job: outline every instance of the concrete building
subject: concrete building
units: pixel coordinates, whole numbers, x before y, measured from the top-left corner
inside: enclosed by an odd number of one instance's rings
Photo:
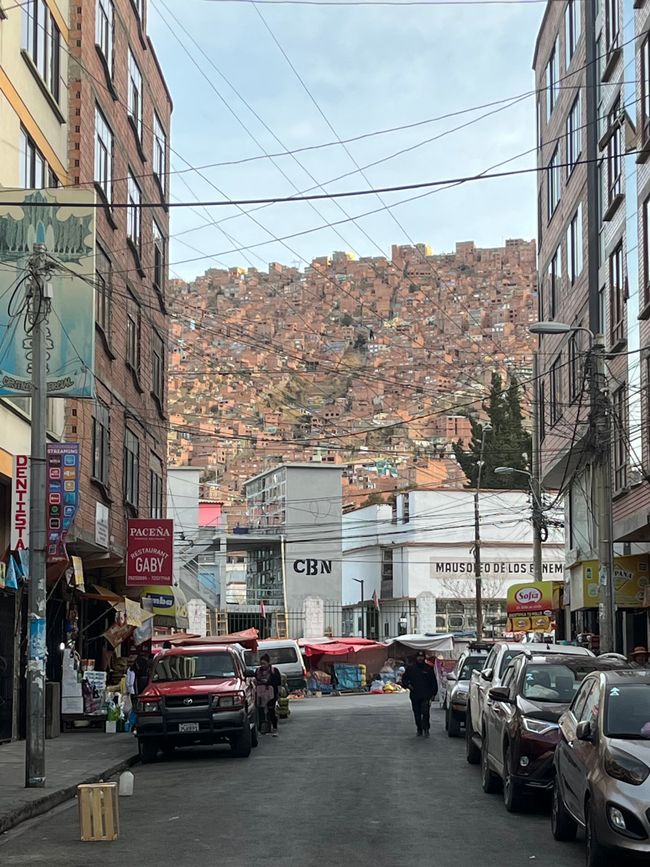
[[[354,635],[363,630],[367,637],[381,638],[398,635],[400,631],[459,631],[475,629],[475,583],[473,566],[474,524],[474,492],[469,490],[418,490],[398,495],[394,508],[388,505],[372,506],[345,513],[342,520],[343,546],[342,597],[347,625]],[[533,581],[533,540],[529,496],[526,492],[487,490],[480,495],[482,569],[485,633],[502,630],[505,623],[505,604],[508,586]],[[564,568],[563,530],[550,526],[548,540],[543,547],[543,573],[545,578],[563,580]],[[379,608],[373,602],[374,593],[379,600]]]
[[[539,318],[580,326],[604,337],[611,403],[615,554],[641,556],[640,570],[647,575],[647,542],[650,538],[650,486],[646,478],[650,456],[647,395],[649,365],[646,356],[650,335],[649,233],[650,167],[650,51],[648,38],[649,6],[624,0],[590,3],[548,2],[537,39],[534,56],[538,125],[538,188],[539,258]],[[581,589],[597,560],[596,504],[589,422],[590,403],[588,369],[589,334],[580,331],[568,336],[543,336],[540,341],[541,377],[538,393],[543,484],[566,491],[567,564],[575,626],[578,631],[598,632],[597,599],[588,600]],[[622,605],[617,616],[620,650],[648,642],[648,622],[642,592],[634,605]]]

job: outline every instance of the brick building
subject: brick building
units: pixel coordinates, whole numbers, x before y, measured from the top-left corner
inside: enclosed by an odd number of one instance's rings
[[[144,0],[97,0],[73,5],[71,16],[70,111],[69,157],[71,178],[75,184],[88,184],[104,207],[97,209],[96,292],[96,375],[97,397],[95,401],[69,401],[66,414],[66,439],[82,442],[82,473],[81,506],[70,537],[72,551],[83,556],[86,573],[119,589],[123,578],[127,518],[165,516],[166,416],[166,349],[169,329],[166,299],[168,216],[168,164],[171,99],[146,28],[147,9]],[[139,208],[143,202],[156,204],[153,208]]]
[[[615,556],[636,556],[640,572],[648,574],[647,542],[650,538],[650,488],[645,476],[650,458],[648,413],[642,390],[647,386],[648,366],[645,350],[649,344],[650,286],[648,279],[648,206],[650,191],[649,146],[650,90],[649,5],[608,0],[594,4],[570,0],[561,3],[549,2],[539,32],[534,56],[538,123],[538,189],[540,319],[561,322],[603,336],[611,407]],[[588,332],[540,337],[541,378],[539,392],[542,479],[546,486],[566,489],[567,556],[574,627],[580,631],[597,631],[597,597],[587,600],[584,589],[597,557],[596,494],[593,483],[593,452],[589,426],[590,399],[587,361],[590,339]],[[619,644],[623,649],[648,642],[648,621],[641,597],[632,605],[620,605],[617,617]]]

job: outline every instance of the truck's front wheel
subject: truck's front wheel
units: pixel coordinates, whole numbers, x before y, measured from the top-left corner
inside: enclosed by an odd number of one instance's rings
[[[245,722],[244,728],[240,734],[233,738],[231,742],[231,748],[235,756],[244,758],[250,755],[252,748],[252,735],[250,726],[247,719]]]
[[[151,763],[155,761],[158,753],[159,745],[155,739],[139,739],[138,744],[140,758],[143,764]]]

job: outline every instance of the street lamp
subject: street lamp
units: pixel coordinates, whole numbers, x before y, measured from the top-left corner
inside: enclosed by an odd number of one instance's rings
[[[483,630],[482,597],[480,520],[479,503],[480,489],[484,460],[484,454],[486,434],[492,432],[492,424],[486,423],[482,428],[480,452],[477,464],[477,476],[476,489],[474,497],[474,564],[476,607],[476,625],[477,639],[481,641]]]
[[[600,603],[599,608],[600,636],[600,647],[602,652],[610,652],[616,649],[616,609],[614,572],[611,445],[611,410],[605,370],[605,349],[603,336],[583,326],[544,321],[529,326],[529,332],[539,335],[554,335],[581,332],[587,333],[589,337],[589,379],[590,407],[589,420],[595,446],[594,467],[594,476],[596,499],[592,512],[597,515],[598,538]]]
[[[364,601],[364,579],[353,578],[352,580],[360,585],[361,600],[360,598],[361,605],[362,627],[362,637],[366,638],[366,626],[365,622]]]
[[[530,472],[525,470],[505,466],[495,467],[494,473],[498,475],[510,475],[515,473],[527,476],[533,500],[533,507],[532,520],[534,533],[533,564],[535,581],[542,581],[542,519],[543,511],[541,501],[539,480]]]

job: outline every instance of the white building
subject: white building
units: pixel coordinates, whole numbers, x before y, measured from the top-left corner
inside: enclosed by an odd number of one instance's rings
[[[353,616],[352,632],[365,631],[368,636],[381,638],[398,633],[400,625],[423,632],[475,629],[474,528],[474,492],[470,490],[426,490],[398,495],[394,508],[388,505],[372,506],[345,513],[342,525],[343,547],[342,594],[343,606],[355,606],[365,599],[366,624],[359,627],[358,618]],[[486,631],[505,618],[505,599],[510,585],[534,580],[533,561],[533,536],[529,493],[522,491],[486,490],[480,494],[482,582]],[[564,530],[557,526],[549,526],[542,553],[544,578],[559,580],[564,579]],[[382,602],[378,610],[370,601],[375,593]]]

